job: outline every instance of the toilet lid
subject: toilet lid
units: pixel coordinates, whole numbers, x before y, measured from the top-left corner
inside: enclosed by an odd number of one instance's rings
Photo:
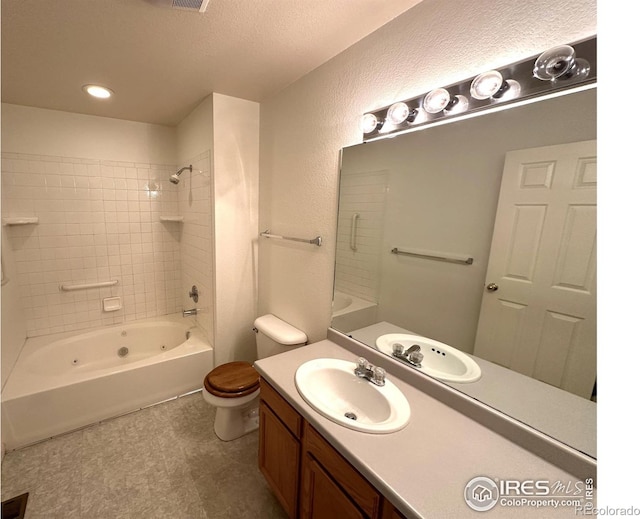
[[[204,380],[204,385],[208,392],[217,396],[228,397],[237,397],[246,395],[256,391],[259,387],[259,375],[249,362],[237,361],[224,364],[215,368],[215,369],[208,373]]]

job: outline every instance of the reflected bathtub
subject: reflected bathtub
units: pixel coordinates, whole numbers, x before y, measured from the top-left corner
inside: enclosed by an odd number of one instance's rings
[[[15,449],[196,390],[200,387],[205,376],[213,367],[213,349],[194,320],[177,314],[82,332],[58,334],[27,339],[23,348],[2,392],[2,437],[7,449]]]
[[[335,290],[332,306],[332,316],[331,327],[345,333],[377,323],[377,304],[352,295]]]

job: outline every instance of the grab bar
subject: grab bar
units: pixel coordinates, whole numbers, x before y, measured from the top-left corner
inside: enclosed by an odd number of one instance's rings
[[[356,251],[357,251],[356,237],[357,235],[357,222],[359,218],[360,215],[358,213],[354,213],[352,217],[351,225],[350,246],[351,250]]]
[[[465,259],[461,257],[448,256],[442,255],[419,253],[407,251],[400,250],[397,248],[392,248],[391,253],[399,255],[406,255],[410,256],[449,262],[461,264],[471,265],[474,261],[472,257],[468,257]]]
[[[59,287],[60,291],[71,291],[87,289],[94,288],[99,288],[113,286],[117,284],[119,280],[112,280],[110,281],[84,284],[68,285],[61,284]]]
[[[290,237],[279,235],[271,234],[270,230],[267,229],[266,231],[260,233],[261,237],[277,239],[281,239],[300,242],[312,244],[319,246],[321,246],[322,242],[321,236],[317,236],[316,238],[312,239],[304,239],[300,238]]]
[[[4,270],[4,261],[2,257],[0,257],[0,261],[1,279],[1,286],[2,286],[6,285],[9,281],[9,277],[5,275]]]

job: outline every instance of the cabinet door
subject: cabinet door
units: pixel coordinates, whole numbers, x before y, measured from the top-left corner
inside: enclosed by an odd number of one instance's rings
[[[389,501],[385,499],[383,503],[381,519],[406,519],[406,517],[397,510]]]
[[[292,519],[296,517],[300,458],[300,443],[271,410],[267,405],[261,402],[260,409],[259,468],[288,515]]]
[[[303,465],[307,464],[308,459],[313,459],[325,470],[349,498],[364,513],[364,517],[376,518],[380,516],[382,508],[382,497],[376,489],[336,450],[311,426],[305,421],[303,440]],[[306,486],[302,490],[303,494],[307,490]]]
[[[316,461],[311,456],[307,455],[304,462],[303,475],[303,491],[301,495],[301,519],[362,519],[366,517]]]

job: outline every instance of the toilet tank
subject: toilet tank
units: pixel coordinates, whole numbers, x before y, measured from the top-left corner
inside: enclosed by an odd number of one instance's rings
[[[305,333],[275,316],[271,314],[267,314],[256,319],[254,323],[254,328],[257,333],[257,355],[258,359],[267,357],[290,350],[292,348],[306,344],[307,338]]]

